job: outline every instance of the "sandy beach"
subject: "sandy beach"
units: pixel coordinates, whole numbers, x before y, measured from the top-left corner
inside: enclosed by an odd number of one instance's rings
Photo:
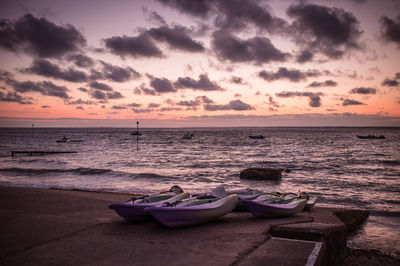
[[[275,219],[255,219],[250,213],[242,212],[231,213],[215,221],[193,227],[174,229],[168,229],[153,221],[132,224],[126,222],[107,207],[108,203],[127,200],[131,195],[116,193],[27,188],[0,187],[1,240],[0,251],[0,260],[2,265],[80,265],[84,264],[93,265],[157,265],[161,264],[180,265],[202,265],[206,263],[212,265],[264,265],[267,258],[271,265],[305,265],[310,262],[311,255],[321,238],[324,247],[313,261],[316,265],[326,265],[326,258],[333,255],[329,242],[333,240],[331,232],[337,235],[346,228],[331,211],[323,208],[316,208],[309,212],[303,212],[292,217]],[[375,252],[347,250],[346,265],[398,265],[399,261]],[[302,236],[303,240],[290,239],[279,237],[289,234]],[[315,228],[313,235],[306,228]],[[336,236],[335,245],[339,243]]]

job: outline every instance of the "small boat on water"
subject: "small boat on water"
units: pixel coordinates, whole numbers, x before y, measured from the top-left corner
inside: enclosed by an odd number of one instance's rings
[[[67,143],[71,141],[72,140],[64,135],[61,139],[55,141],[58,143]]]
[[[359,135],[357,135],[358,138],[363,139],[386,139],[385,136],[381,135],[380,136],[370,135],[365,136]]]
[[[156,206],[160,206],[167,202],[171,204],[177,201],[180,201],[190,196],[190,193],[184,193],[182,189],[178,186],[171,186],[170,190],[154,194],[136,198],[133,198],[125,202],[111,203],[108,207],[116,212],[118,215],[131,222],[142,221],[152,217],[149,214],[145,212],[145,208],[150,207]]]
[[[221,198],[216,197],[212,198],[196,198],[198,197],[189,198],[175,204],[165,204],[159,207],[149,207],[144,210],[150,214],[163,225],[169,227],[182,227],[194,225],[217,219],[218,218],[227,214],[235,209],[238,199],[238,195],[231,195]]]
[[[242,196],[241,200],[247,208],[251,211],[254,216],[259,217],[274,217],[291,216],[297,213],[302,211],[306,206],[307,200],[299,197],[293,198],[289,197],[288,199],[278,194],[274,193],[266,193],[256,197],[252,199],[247,199]]]
[[[139,136],[143,134],[137,131],[135,131],[130,134],[134,136]]]
[[[247,136],[251,139],[263,139],[266,137],[262,135],[250,135],[252,136]]]

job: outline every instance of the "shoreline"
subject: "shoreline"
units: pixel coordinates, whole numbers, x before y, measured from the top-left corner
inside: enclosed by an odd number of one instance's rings
[[[84,223],[114,226],[122,226],[135,227],[135,224],[130,224],[126,223],[114,213],[107,209],[107,205],[114,201],[124,201],[135,194],[104,191],[67,190],[56,188],[47,189],[41,188],[8,187],[0,186],[0,208],[0,213],[2,217],[9,218],[1,222],[5,234],[19,234],[18,230],[31,230],[23,232],[31,235],[31,238],[23,234],[19,237],[25,238],[29,238],[28,241],[16,242],[11,250],[2,243],[1,248],[0,259],[6,259],[12,257],[18,257],[18,254],[24,254],[28,250],[34,249],[37,244],[43,241],[40,230],[35,230],[35,226],[40,228],[42,225],[34,223],[35,219],[42,219],[41,223],[45,224],[59,216],[68,219],[73,219],[73,224],[78,223]],[[347,252],[345,259],[347,265],[379,265],[383,263],[386,265],[398,265],[400,261],[394,257],[372,250],[362,250],[346,248]],[[214,226],[213,222],[199,226],[181,229],[188,232],[199,230],[208,230]],[[18,226],[21,222],[30,216],[34,217],[30,223],[30,229]],[[246,213],[245,216],[249,218],[249,222],[260,224],[268,220],[257,219]],[[156,223],[150,221],[149,225],[161,229]],[[28,247],[20,247],[26,242],[32,246]],[[61,223],[58,230],[66,230]],[[162,234],[175,231],[166,229]],[[281,219],[274,219],[271,223],[277,223]],[[302,217],[294,217],[286,220],[295,220]],[[140,227],[147,227],[144,222]],[[308,214],[302,214],[305,219]],[[11,219],[13,223],[6,222]],[[43,218],[43,214],[48,216]],[[155,237],[150,234],[149,237]],[[22,203],[26,200],[26,204]],[[239,214],[231,214],[234,216]],[[254,238],[259,238],[254,235]],[[227,217],[226,220],[230,221]]]

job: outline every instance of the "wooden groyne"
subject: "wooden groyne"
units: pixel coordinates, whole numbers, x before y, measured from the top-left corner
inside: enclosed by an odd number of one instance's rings
[[[46,155],[53,154],[70,153],[78,153],[75,151],[11,151],[11,156],[13,157],[18,154],[25,155],[33,156],[38,155]]]

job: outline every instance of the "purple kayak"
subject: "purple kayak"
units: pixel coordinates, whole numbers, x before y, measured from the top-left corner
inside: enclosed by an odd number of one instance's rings
[[[183,227],[203,223],[212,220],[214,220],[232,211],[236,206],[238,199],[238,195],[231,195],[221,198],[208,198],[204,199],[194,198],[189,198],[171,206],[147,207],[145,211],[153,216],[157,220],[165,226],[170,227]]]
[[[134,198],[128,201],[124,202],[111,203],[108,207],[114,210],[118,215],[131,222],[142,221],[152,217],[144,211],[146,207],[160,206],[167,202],[172,203],[183,200],[191,195],[188,193],[183,193],[183,189],[177,189],[178,186],[174,186],[168,191],[138,198]]]
[[[284,200],[277,202],[268,202],[268,200],[258,198],[254,199],[247,199],[241,198],[241,200],[247,208],[251,211],[254,216],[261,217],[273,217],[290,216],[295,214],[303,210],[306,204],[307,200],[303,199],[296,198],[294,199]]]

